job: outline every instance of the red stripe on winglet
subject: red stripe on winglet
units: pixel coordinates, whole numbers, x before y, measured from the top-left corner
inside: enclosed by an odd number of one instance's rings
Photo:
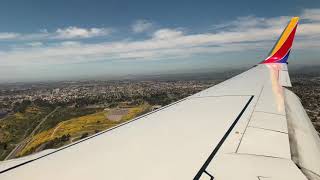
[[[291,33],[288,38],[279,50],[272,56],[268,58],[264,61],[261,63],[274,63],[279,60],[283,58],[291,48],[293,43],[294,38],[297,26],[295,26],[295,27]]]

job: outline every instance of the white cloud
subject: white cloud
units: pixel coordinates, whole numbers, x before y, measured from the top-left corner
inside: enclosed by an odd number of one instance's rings
[[[150,22],[146,20],[138,20],[132,24],[131,28],[134,33],[141,33],[149,30],[153,27],[153,23]]]
[[[41,42],[31,42],[26,44],[29,46],[34,47],[39,47],[43,45],[43,43]]]
[[[48,30],[46,29],[40,29],[39,32],[42,33],[48,33]]]
[[[54,32],[50,32],[46,29],[41,29],[39,32],[26,34],[22,34],[11,32],[0,32],[0,40],[22,41],[34,41],[56,39],[60,40],[69,39],[77,39],[90,38],[102,36],[106,36],[111,34],[113,30],[110,28],[81,28],[73,26],[65,28],[59,28],[55,31]]]
[[[303,15],[301,15],[303,19],[307,20],[316,21],[320,21],[320,10],[318,9],[305,9],[302,14]]]
[[[106,28],[92,28],[88,29],[76,27],[71,26],[73,27],[69,27],[62,29],[60,29],[60,28],[56,30],[57,36],[56,34],[55,38],[62,39],[66,39],[83,38],[88,38],[107,35],[111,33],[111,30]]]
[[[64,41],[56,45],[60,45],[66,47],[70,47],[79,46],[82,44],[80,42],[74,41]]]
[[[2,32],[0,32],[0,40],[12,39],[16,38],[20,36],[20,34],[16,33]]]
[[[154,32],[153,37],[155,39],[166,39],[175,38],[179,37],[183,35],[183,32],[178,30],[172,29],[159,29],[161,30],[156,30],[158,31]]]
[[[226,31],[241,32],[245,32],[246,30],[253,29],[259,29],[270,28],[279,29],[277,28],[284,29],[283,25],[287,24],[290,19],[291,18],[287,16],[283,16],[272,18],[264,18],[252,16],[245,16],[243,17],[239,17],[232,21],[220,24],[217,24],[213,26],[214,31],[215,30]]]

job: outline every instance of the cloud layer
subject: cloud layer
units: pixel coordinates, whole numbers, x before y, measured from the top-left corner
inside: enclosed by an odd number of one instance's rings
[[[15,47],[5,51],[0,51],[0,63],[4,66],[25,66],[39,64],[47,65],[54,64],[68,64],[104,60],[148,60],[171,59],[181,59],[202,54],[214,55],[220,53],[267,49],[271,48],[270,42],[276,40],[291,17],[285,16],[270,18],[264,18],[251,16],[237,18],[233,21],[217,24],[212,26],[212,30],[204,33],[188,33],[188,30],[184,28],[161,28],[149,33],[145,34],[145,38],[141,40],[134,40],[134,33],[143,33],[151,30],[153,26],[150,22],[143,20],[138,20],[131,26],[133,38],[113,41],[102,41],[91,43],[80,40],[96,37],[113,35],[110,33],[115,29],[105,28],[84,28],[74,27],[60,28],[53,32],[43,31],[39,33],[29,34],[22,34],[5,32],[0,34],[0,40],[21,40],[28,41],[26,46]],[[297,41],[294,46],[295,49],[316,49],[320,48],[320,9],[306,9],[300,15],[302,20],[298,28],[297,37]],[[47,41],[53,39],[59,42],[49,43]]]
[[[62,40],[71,39],[77,39],[90,38],[102,36],[106,36],[111,34],[112,30],[111,28],[83,28],[72,26],[64,28],[58,28],[56,31],[50,32],[47,31],[49,30],[43,29],[38,32],[33,33],[29,34],[25,34],[10,32],[0,32],[0,42],[1,40],[14,41],[26,41],[45,40],[49,40],[58,39]]]

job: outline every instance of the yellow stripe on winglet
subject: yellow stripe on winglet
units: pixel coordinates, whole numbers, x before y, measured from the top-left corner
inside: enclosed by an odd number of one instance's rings
[[[276,45],[272,51],[270,55],[271,56],[275,54],[281,47],[287,39],[288,38],[290,34],[296,26],[298,22],[299,18],[300,17],[292,17],[288,25],[283,33],[280,38]]]

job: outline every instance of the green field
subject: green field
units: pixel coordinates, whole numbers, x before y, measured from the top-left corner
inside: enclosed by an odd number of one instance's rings
[[[50,113],[53,109],[45,107],[30,106],[22,113],[19,112],[12,114],[7,115],[6,117],[0,120],[0,160],[2,160],[14,149],[16,145],[29,135],[32,131],[46,115]]]

